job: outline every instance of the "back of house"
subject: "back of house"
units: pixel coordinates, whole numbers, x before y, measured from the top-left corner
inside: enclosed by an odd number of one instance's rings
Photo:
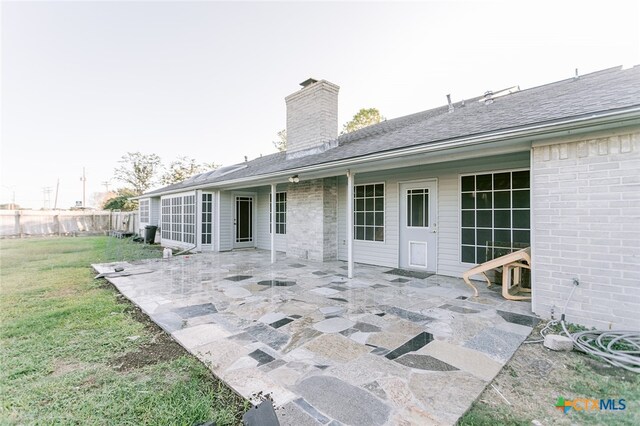
[[[162,246],[214,251],[254,248],[283,252],[289,257],[321,261],[346,260],[352,277],[354,262],[461,277],[468,268],[509,251],[530,246],[532,257],[532,310],[546,319],[560,311],[576,279],[581,284],[566,312],[572,322],[607,329],[640,329],[640,87],[640,66],[628,69],[612,68],[524,90],[514,87],[373,125],[338,137],[338,86],[325,80],[307,79],[300,89],[286,98],[288,150],[192,177],[183,182],[150,192],[140,197],[140,226],[159,225]]]

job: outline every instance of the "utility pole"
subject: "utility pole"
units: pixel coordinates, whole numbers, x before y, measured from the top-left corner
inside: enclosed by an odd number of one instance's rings
[[[55,196],[54,206],[54,210],[57,210],[58,195],[59,191],[59,179],[58,177],[57,182]]]
[[[85,169],[83,166],[83,174],[81,178],[79,179],[82,181],[83,185],[83,189],[82,206],[84,209],[86,206],[86,180]]]

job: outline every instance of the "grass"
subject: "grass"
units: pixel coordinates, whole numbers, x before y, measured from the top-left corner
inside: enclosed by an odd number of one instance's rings
[[[133,317],[131,305],[119,299],[116,291],[105,285],[105,281],[92,279],[95,273],[88,265],[95,263],[161,257],[158,248],[106,237],[0,240],[0,322],[1,365],[0,374],[0,424],[170,424],[193,425],[214,419],[219,425],[238,424],[247,405],[242,399],[214,378],[206,367],[193,357],[185,353],[168,360],[124,371],[114,368],[112,361],[128,353],[138,351],[152,340],[154,331]]]

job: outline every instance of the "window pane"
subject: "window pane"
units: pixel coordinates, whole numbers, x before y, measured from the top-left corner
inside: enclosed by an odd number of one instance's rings
[[[377,211],[383,211],[384,209],[384,198],[376,198],[374,199],[375,209]]]
[[[530,210],[513,210],[513,227],[515,228],[530,229]]]
[[[359,185],[361,186],[355,186],[355,197],[364,197],[364,186]]]
[[[410,201],[411,210],[411,214],[409,226],[413,226],[420,227],[424,226],[424,195],[410,195],[411,203]]]
[[[373,211],[374,209],[374,199],[372,198],[366,198],[365,201],[365,210],[368,211]]]
[[[502,173],[494,174],[494,185],[493,189],[496,190],[506,189],[510,189],[511,181],[511,174],[507,172],[508,173]]]
[[[374,213],[372,212],[369,212],[365,213],[365,225],[374,225]]]
[[[365,188],[365,197],[372,197],[374,194],[374,185],[366,185]]]
[[[475,176],[465,176],[461,178],[461,190],[464,191],[474,191],[475,189]]]
[[[492,213],[489,209],[484,211],[477,211],[476,214],[477,223],[476,227],[484,227],[488,228],[492,227]]]
[[[375,241],[384,241],[384,227],[375,227]]]
[[[355,239],[362,240],[364,240],[364,227],[362,226],[358,226],[356,227],[355,228]]]
[[[494,193],[494,207],[497,208],[510,208],[511,206],[511,192],[509,191],[500,191]]]
[[[501,245],[510,244],[511,242],[511,231],[509,230],[495,230],[494,233],[494,245]],[[501,243],[503,244],[498,244]]]
[[[514,243],[530,243],[530,233],[527,229],[527,231],[521,230],[514,230],[513,233],[513,239]]]
[[[384,213],[382,212],[379,212],[375,213],[375,225],[379,226],[383,226],[384,224]]]
[[[484,246],[488,244],[486,243],[492,241],[492,230],[490,229],[477,229],[476,234],[477,232],[476,244]]]
[[[513,191],[513,208],[530,208],[530,190],[520,190],[518,191]]]
[[[462,217],[461,221],[463,227],[474,227],[475,225],[475,215],[473,211],[462,211]]]
[[[486,253],[487,249],[484,247],[477,247],[476,256],[477,254],[476,262],[479,264],[486,262],[487,258]]]
[[[494,213],[494,228],[511,228],[511,210],[495,210]]]
[[[355,202],[355,210],[358,211],[364,211],[364,205],[365,207],[364,200],[365,199],[356,199]]]
[[[366,227],[365,230],[365,240],[372,241],[374,240],[374,228],[372,227]]]
[[[474,209],[475,207],[475,198],[474,193],[463,193],[461,196],[461,204],[463,209]]]
[[[364,213],[356,213],[355,216],[355,225],[364,225]]]
[[[471,246],[464,246],[463,244],[461,252],[461,258],[462,262],[471,263],[476,263],[475,260],[475,247]]]
[[[374,195],[378,197],[380,197],[384,196],[384,185],[380,184],[376,184],[375,186]]]
[[[463,228],[462,231],[462,244],[475,244],[475,230],[473,229],[467,229]]]
[[[491,174],[487,174],[485,175],[480,175],[476,176],[476,190],[479,191],[491,190],[492,188],[492,176]]]
[[[521,171],[519,172],[513,172],[512,181],[513,179],[512,188],[517,189],[522,188],[526,189],[530,188],[529,171]]]
[[[490,192],[480,192],[476,193],[476,208],[481,209],[491,209],[492,207],[492,193]]]

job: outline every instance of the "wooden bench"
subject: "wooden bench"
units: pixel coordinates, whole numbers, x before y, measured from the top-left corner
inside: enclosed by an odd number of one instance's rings
[[[488,288],[493,284],[485,273],[498,268],[503,268],[502,275],[502,293],[505,298],[511,300],[530,300],[532,296],[526,296],[513,294],[511,290],[516,288],[516,292],[529,292],[532,290],[520,287],[521,273],[522,268],[531,270],[531,261],[530,248],[525,248],[483,263],[470,269],[463,274],[463,278],[466,284],[470,286],[474,291],[474,297],[478,297],[478,289],[470,282],[470,277],[478,274],[482,274],[487,282]]]

